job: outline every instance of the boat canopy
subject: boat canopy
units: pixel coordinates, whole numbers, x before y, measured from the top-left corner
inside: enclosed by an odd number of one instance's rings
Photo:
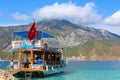
[[[38,36],[36,37],[43,38],[55,38],[53,35],[46,33],[42,31],[38,31]],[[13,34],[17,35],[23,38],[29,39],[28,36],[28,32],[30,31],[21,31],[19,32],[14,32]]]

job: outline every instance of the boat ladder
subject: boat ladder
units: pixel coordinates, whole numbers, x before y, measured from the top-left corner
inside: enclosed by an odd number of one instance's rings
[[[30,70],[29,72],[25,72],[25,80],[31,80],[32,76],[32,72]]]

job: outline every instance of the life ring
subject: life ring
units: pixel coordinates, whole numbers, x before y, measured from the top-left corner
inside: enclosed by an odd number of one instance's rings
[[[48,47],[47,43],[44,43],[43,47],[44,45],[44,48],[46,48]]]

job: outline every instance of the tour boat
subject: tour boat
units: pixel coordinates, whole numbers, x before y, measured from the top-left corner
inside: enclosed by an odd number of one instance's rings
[[[19,40],[14,40],[12,42],[12,55],[10,65],[8,70],[12,74],[17,77],[39,77],[48,75],[57,73],[61,73],[64,72],[64,69],[66,65],[66,61],[65,54],[63,52],[63,48],[59,48],[54,46],[48,45],[51,44],[46,42],[49,41],[49,38],[51,42],[54,42],[54,39],[53,41],[51,40],[56,38],[56,37],[50,34],[46,33],[42,31],[37,31],[37,36],[33,35],[31,40],[30,37],[32,37],[28,34],[30,34],[30,31],[17,31],[19,32],[14,32],[13,34],[18,36],[15,36],[15,39],[19,36]],[[44,40],[46,41],[43,41]]]

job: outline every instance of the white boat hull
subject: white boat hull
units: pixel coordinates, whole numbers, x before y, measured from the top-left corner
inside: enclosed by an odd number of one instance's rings
[[[48,75],[58,73],[64,72],[64,68],[56,68],[58,69],[47,70],[49,71],[45,70],[43,71],[44,75]]]
[[[61,67],[63,68],[59,68],[53,69],[55,68],[42,70],[30,71],[19,71],[13,74],[14,76],[19,77],[25,77],[26,73],[31,73],[32,76],[30,77],[41,77],[54,74],[60,73],[64,72],[64,68],[66,67]]]

